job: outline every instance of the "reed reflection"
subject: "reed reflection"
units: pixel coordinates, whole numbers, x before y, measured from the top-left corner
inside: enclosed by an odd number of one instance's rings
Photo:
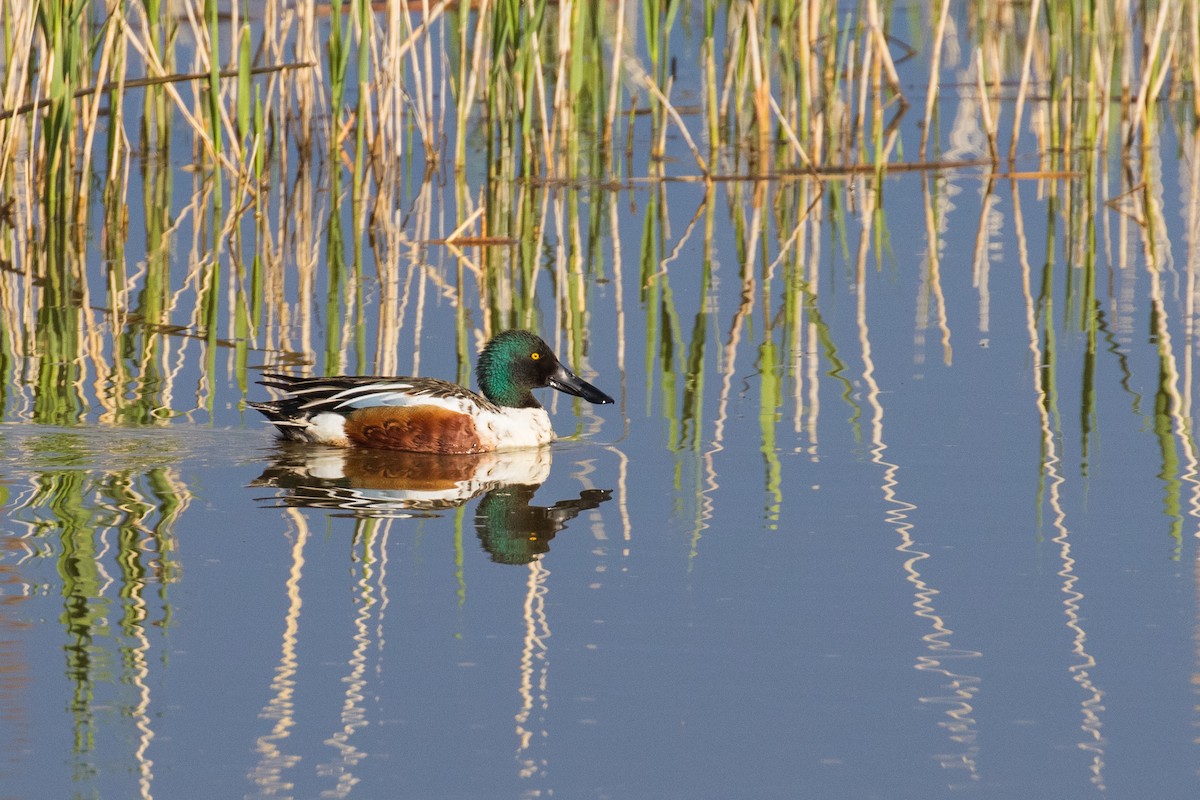
[[[913,614],[922,621],[925,632],[920,636],[924,652],[917,654],[913,668],[938,677],[937,694],[923,695],[918,701],[941,708],[944,717],[937,723],[946,733],[948,752],[933,755],[946,770],[963,770],[951,786],[960,789],[978,782],[980,750],[975,705],[983,680],[957,666],[959,662],[969,663],[983,653],[955,645],[955,632],[946,621],[946,612],[939,610],[937,599],[941,592],[924,573],[931,565],[921,565],[934,555],[920,548],[913,516],[919,507],[904,498],[901,464],[889,459],[885,418],[884,389],[877,380],[870,316],[868,312],[869,288],[865,258],[859,257],[856,274],[856,322],[862,362],[861,382],[865,388],[866,426],[872,463],[881,469],[880,493],[885,505],[883,522],[894,531],[898,541],[894,549],[903,555],[902,572],[911,589]],[[939,297],[941,293],[938,275],[939,227],[935,224],[937,203],[927,181],[923,181],[928,236],[935,238],[928,243],[925,281],[932,285],[930,292]],[[882,187],[878,181],[865,181],[861,237],[870,238]],[[950,365],[949,329],[939,325],[943,331],[944,359]],[[918,351],[918,364],[923,357]]]
[[[1077,745],[1090,755],[1091,781],[1099,788],[1104,789],[1105,740],[1102,734],[1103,691],[1091,680],[1090,673],[1097,663],[1086,649],[1087,638],[1082,610],[1083,593],[1076,588],[1079,581],[1076,562],[1071,554],[1070,533],[1062,500],[1067,481],[1062,471],[1059,451],[1062,432],[1062,419],[1058,407],[1058,397],[1052,295],[1047,286],[1054,262],[1047,260],[1040,296],[1035,300],[1032,290],[1032,272],[1018,184],[1012,185],[1013,215],[1026,316],[1026,328],[1033,365],[1033,392],[1040,433],[1040,449],[1038,465],[1038,514],[1047,504],[1051,511],[1055,534],[1052,540],[1058,547],[1060,587],[1066,624],[1072,636],[1072,649],[1075,659],[1068,669],[1084,695],[1080,704],[1082,720],[1081,728],[1086,735]]]
[[[36,712],[34,704],[28,694],[28,688],[33,682],[33,665],[28,656],[23,638],[33,625],[28,619],[28,613],[22,607],[29,598],[29,588],[18,567],[0,563],[0,724],[0,752],[6,754],[0,762],[0,774],[18,768],[22,760],[20,753],[30,740],[30,724]],[[10,556],[21,558],[26,547],[20,539],[0,538],[0,560]],[[0,507],[6,498],[5,485],[0,481]]]
[[[72,722],[72,773],[82,780],[108,773],[114,762],[137,783],[130,796],[152,797],[154,780],[153,755],[156,672],[162,668],[161,641],[172,614],[167,587],[180,575],[174,554],[174,526],[190,503],[191,493],[171,468],[145,465],[162,457],[139,449],[135,440],[116,442],[57,432],[1,442],[6,459],[40,465],[11,477],[0,496],[6,520],[0,546],[23,557],[0,570],[9,600],[0,607],[0,637],[20,623],[8,616],[19,599],[27,598],[37,585],[56,583],[61,599],[58,636],[69,693],[54,709],[65,708]],[[0,712],[20,724],[27,700],[18,694],[24,685],[19,656],[0,638],[0,673],[10,676],[0,682]],[[124,462],[119,469],[96,463],[102,457]],[[127,729],[125,734],[114,735],[113,729]]]
[[[583,511],[595,509],[612,497],[611,489],[585,489],[576,497],[563,499],[546,506],[533,505],[533,496],[550,475],[551,447],[467,455],[446,455],[352,448],[348,449],[280,443],[272,463],[252,485],[280,489],[276,496],[262,500],[268,505],[332,510],[336,515],[367,519],[433,516],[458,508],[480,496],[473,521],[481,545],[495,563],[528,564],[548,552],[550,541]]]

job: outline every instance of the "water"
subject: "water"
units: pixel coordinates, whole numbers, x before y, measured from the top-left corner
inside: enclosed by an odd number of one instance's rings
[[[208,796],[649,797],[1085,796],[1155,787],[1157,797],[1194,792],[1197,489],[1190,440],[1172,404],[1190,402],[1190,341],[1179,327],[1185,273],[1137,264],[1106,270],[1114,289],[1098,301],[1106,321],[1096,340],[1057,316],[1053,352],[1026,327],[1023,267],[1007,241],[995,251],[987,291],[991,328],[980,331],[980,289],[965,258],[943,260],[944,330],[913,325],[914,298],[927,290],[921,241],[892,236],[892,256],[856,286],[832,260],[817,304],[828,340],[799,351],[776,340],[786,368],[769,379],[761,367],[779,292],[749,312],[740,343],[728,344],[739,289],[736,262],[720,262],[714,296],[702,299],[687,251],[670,273],[676,304],[711,304],[701,383],[679,374],[673,392],[646,378],[644,310],[626,315],[623,342],[603,333],[616,327],[612,305],[594,304],[589,359],[595,384],[621,398],[617,407],[581,407],[560,397],[551,408],[560,433],[584,432],[505,470],[538,488],[486,484],[472,497],[413,496],[406,480],[427,470],[322,449],[277,445],[264,425],[237,410],[243,392],[229,379],[217,383],[212,425],[46,427],[14,419],[2,429],[4,476],[3,776],[7,796],[190,796],[202,784]],[[920,177],[890,179],[892,197],[919,193]],[[685,387],[701,396],[690,418],[677,406]],[[1150,317],[1155,286],[1163,287],[1163,321]],[[897,205],[892,230],[916,224]],[[950,224],[946,252],[962,252]],[[968,191],[955,214],[972,215]],[[1154,330],[1173,331],[1169,351]]]
[[[219,337],[204,336],[187,309],[204,305],[204,259],[182,246],[171,255],[175,302],[162,321],[119,320],[92,297],[94,348],[68,381],[44,383],[48,357],[9,367],[0,438],[0,778],[4,797],[589,798],[1194,797],[1197,792],[1197,539],[1200,499],[1192,409],[1196,272],[1192,146],[1167,134],[1152,155],[1145,206],[1126,201],[1121,165],[1106,162],[1092,206],[1066,178],[987,182],[973,169],[885,177],[880,215],[862,211],[876,187],[871,176],[832,180],[816,193],[803,181],[749,182],[520,190],[540,229],[499,259],[520,278],[521,254],[534,254],[532,279],[473,277],[486,251],[423,245],[410,261],[387,262],[371,248],[359,279],[316,272],[317,304],[289,283],[266,330],[240,341],[223,305]],[[245,402],[268,396],[252,383],[261,367],[300,364],[465,379],[485,326],[535,326],[579,373],[618,400],[602,408],[541,392],[562,439],[546,452],[448,461],[281,445]],[[66,323],[33,317],[39,337]],[[451,205],[448,187],[419,201]],[[376,281],[374,258],[395,268]],[[88,274],[104,287],[99,259]]]

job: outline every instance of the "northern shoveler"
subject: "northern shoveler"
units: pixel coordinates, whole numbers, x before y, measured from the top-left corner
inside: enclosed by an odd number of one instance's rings
[[[433,378],[360,376],[302,377],[266,373],[260,384],[288,392],[282,399],[248,405],[262,412],[285,439],[341,446],[360,446],[428,453],[463,454],[541,446],[554,439],[549,417],[530,390],[548,386],[596,404],[612,404],[612,398],[568,370],[540,337],[526,330],[507,330],[490,339],[479,356],[477,376],[483,397],[458,385]]]

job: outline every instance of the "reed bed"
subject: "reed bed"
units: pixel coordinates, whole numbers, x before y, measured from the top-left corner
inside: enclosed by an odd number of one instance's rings
[[[832,173],[920,163],[939,154],[939,95],[948,89],[977,95],[977,125],[988,137],[991,158],[1015,169],[1023,140],[1037,142],[1036,155],[1021,166],[1053,169],[1084,154],[1133,148],[1166,102],[1195,99],[1200,60],[1195,3],[1131,4],[1114,0],[1079,9],[1069,2],[969,3],[953,18],[949,2],[898,17],[873,0],[848,13],[826,0],[683,4],[664,0],[636,3],[485,0],[469,6],[436,2],[257,2],[250,7],[216,0],[75,0],[31,4],[9,0],[0,5],[5,80],[0,117],[0,182],[20,212],[13,221],[41,239],[68,222],[86,225],[90,187],[99,184],[107,196],[128,194],[127,161],[151,147],[186,142],[192,163],[213,181],[213,208],[233,215],[265,190],[275,158],[326,159],[348,178],[360,226],[409,193],[422,164],[452,167],[457,180],[480,167],[496,179],[625,180],[664,177],[667,135],[681,136],[694,162],[672,169],[672,177],[694,179]],[[896,63],[917,58],[928,65],[927,82],[901,84]],[[916,143],[896,139],[908,119],[919,128]]]
[[[717,437],[728,412],[729,385],[753,326],[761,374],[787,377],[764,388],[763,420],[790,395],[794,430],[815,436],[815,359],[841,364],[840,348],[820,315],[822,246],[836,248],[857,281],[880,264],[890,239],[882,195],[888,173],[922,169],[928,254],[916,310],[920,357],[954,359],[941,273],[942,237],[950,207],[945,169],[974,169],[992,198],[997,180],[1031,181],[1050,202],[1071,270],[1070,318],[1086,327],[1097,292],[1096,257],[1142,236],[1155,264],[1165,253],[1154,151],[1167,130],[1187,132],[1196,120],[1200,57],[1196,2],[1070,4],[1065,2],[936,4],[899,11],[873,0],[851,7],[816,1],[598,3],[484,0],[476,3],[333,1],[329,3],[107,0],[42,3],[0,0],[4,86],[0,104],[0,404],[4,414],[60,424],[86,419],[147,425],[177,415],[211,418],[220,369],[244,390],[262,363],[326,371],[420,371],[420,342],[432,315],[452,311],[460,380],[482,338],[499,327],[530,324],[559,332],[555,346],[585,365],[597,283],[608,281],[618,331],[632,302],[646,315],[646,402],[670,412],[674,448],[702,450],[703,386],[721,385]],[[710,297],[717,265],[710,246],[718,224],[736,231],[740,300],[719,334],[710,307],[677,308],[677,282],[699,280],[698,297]],[[616,233],[619,193],[638,191],[644,232],[630,269]],[[986,210],[978,222],[973,268],[984,290],[993,225]],[[705,250],[700,265],[679,276],[679,253],[697,239]],[[678,231],[679,185],[694,198]],[[631,268],[640,294],[626,299],[622,287]],[[706,353],[721,338],[720,376]],[[979,298],[981,327],[991,324],[985,290]],[[764,421],[764,455],[774,450],[775,433]]]

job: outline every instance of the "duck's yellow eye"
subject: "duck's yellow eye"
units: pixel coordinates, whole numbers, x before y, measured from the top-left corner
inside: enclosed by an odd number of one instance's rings
[[[530,356],[532,360],[536,360],[535,361],[540,359],[541,355],[540,353],[535,351],[536,352],[532,352]]]

